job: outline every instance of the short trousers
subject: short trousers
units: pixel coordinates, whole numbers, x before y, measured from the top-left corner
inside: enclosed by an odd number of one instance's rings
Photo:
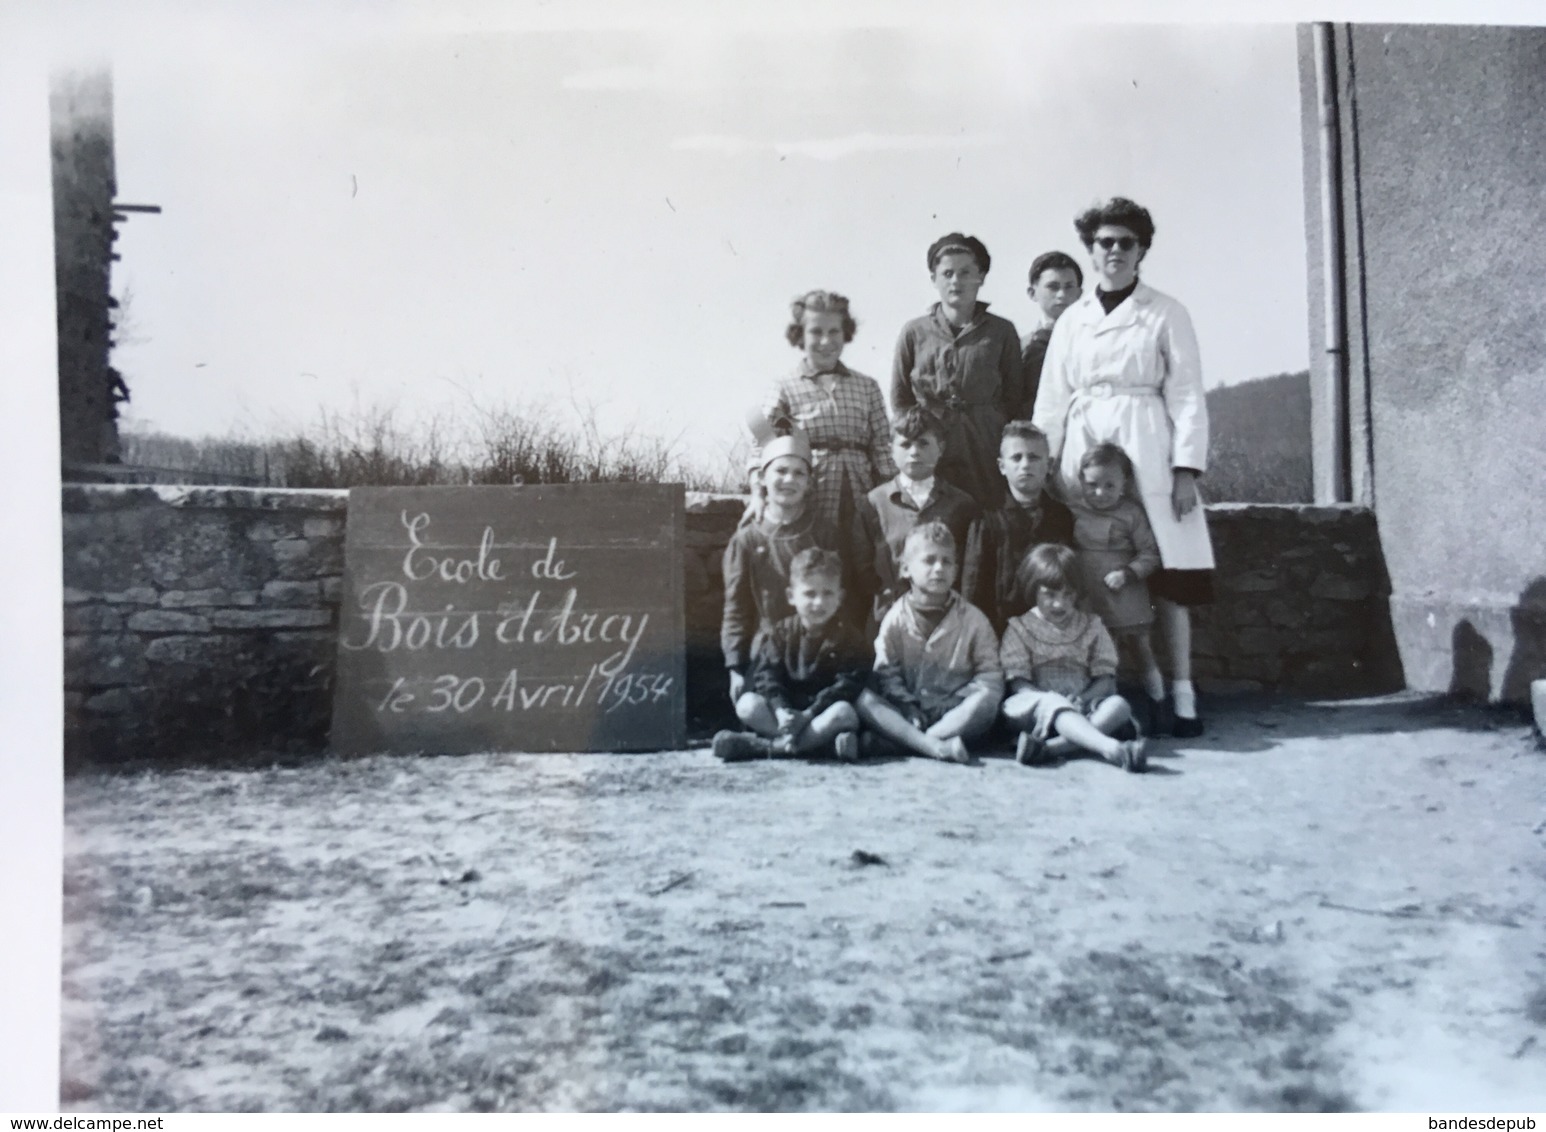
[[[933,704],[919,705],[923,718],[923,726],[925,730],[938,722],[941,718],[964,702],[967,697],[967,691],[956,692],[946,700],[936,700]]]
[[[1069,697],[1057,692],[1034,689],[1024,689],[1013,693],[1003,702],[1002,713],[1025,721],[1023,729],[1039,740],[1046,740],[1055,736],[1054,723],[1057,717],[1065,711],[1072,711],[1088,717],[1101,706],[1113,699],[1122,699],[1118,696],[1107,697],[1083,712]]]

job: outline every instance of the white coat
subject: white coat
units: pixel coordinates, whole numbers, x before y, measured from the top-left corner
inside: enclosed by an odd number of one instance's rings
[[[1122,446],[1135,467],[1137,491],[1153,529],[1164,568],[1176,570],[1212,569],[1215,561],[1202,505],[1178,522],[1171,503],[1172,469],[1184,467],[1206,472],[1209,425],[1197,343],[1189,315],[1181,303],[1140,281],[1132,295],[1107,315],[1093,289],[1062,314],[1054,327],[1033,412],[1033,423],[1047,434],[1064,493],[1077,491],[1079,460],[1092,445],[1108,441]]]

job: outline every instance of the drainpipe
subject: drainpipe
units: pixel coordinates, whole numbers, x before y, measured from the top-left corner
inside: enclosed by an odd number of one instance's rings
[[[1313,25],[1314,58],[1319,111],[1319,143],[1323,287],[1324,300],[1323,333],[1327,358],[1321,401],[1326,407],[1330,442],[1329,476],[1319,481],[1326,484],[1331,503],[1351,501],[1350,474],[1349,402],[1345,288],[1343,271],[1345,246],[1341,190],[1341,136],[1334,65],[1333,30],[1330,22]]]

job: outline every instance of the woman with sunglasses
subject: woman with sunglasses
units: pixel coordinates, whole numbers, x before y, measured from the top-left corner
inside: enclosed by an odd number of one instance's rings
[[[1047,434],[1066,499],[1077,491],[1080,461],[1091,447],[1105,442],[1121,446],[1135,467],[1135,488],[1158,542],[1163,567],[1148,579],[1170,662],[1172,686],[1168,704],[1162,683],[1149,687],[1152,730],[1170,729],[1179,738],[1202,734],[1191,676],[1190,607],[1213,600],[1213,551],[1196,482],[1206,469],[1209,427],[1196,336],[1183,304],[1140,281],[1137,273],[1156,231],[1149,212],[1129,199],[1114,197],[1077,216],[1074,225],[1091,258],[1097,285],[1060,316],[1051,337],[1033,415],[1034,423]]]

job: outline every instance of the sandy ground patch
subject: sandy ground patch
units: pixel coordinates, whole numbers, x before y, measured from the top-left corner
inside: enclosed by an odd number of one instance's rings
[[[63,1103],[67,1110],[522,1109],[1546,1109],[1546,760],[1524,727],[1498,715],[1400,699],[1358,704],[1235,703],[1217,714],[1209,737],[1161,750],[1156,773],[1134,777],[1093,761],[1034,771],[993,757],[970,769],[909,759],[855,767],[813,761],[720,766],[705,749],[644,756],[383,757],[261,769],[153,771],[72,778],[66,799]]]

